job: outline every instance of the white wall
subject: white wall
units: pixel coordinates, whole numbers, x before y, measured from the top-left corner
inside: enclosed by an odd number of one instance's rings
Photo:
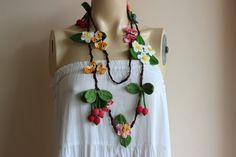
[[[235,65],[236,51],[236,20],[235,10],[236,6],[233,0],[180,0],[176,1],[160,0],[137,0],[131,2],[143,23],[155,27],[165,27],[168,35],[170,50],[168,61],[167,88],[171,129],[171,136],[173,152],[173,157],[236,157],[236,140],[235,136],[236,128],[235,118],[236,110]],[[49,85],[50,78],[48,74],[48,36],[51,28],[63,28],[73,24],[76,19],[82,15],[80,6],[81,0],[62,1],[54,0],[0,0],[0,7],[0,129],[0,157],[52,157],[51,146],[52,142],[51,137],[53,107],[51,91]]]

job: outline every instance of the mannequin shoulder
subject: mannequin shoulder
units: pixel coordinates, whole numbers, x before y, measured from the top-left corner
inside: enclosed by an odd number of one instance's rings
[[[166,32],[164,28],[160,28],[146,27],[144,26],[140,28],[141,33],[142,37],[143,37],[147,44],[151,45],[152,47],[156,52],[156,56],[158,57],[159,61],[159,66],[164,76],[166,72],[167,55],[168,51],[168,49],[166,36]]]
[[[58,30],[59,29],[55,29],[51,30],[51,38],[54,39],[56,40],[54,41],[58,41],[68,39],[69,36],[77,32],[81,31],[78,27],[72,26],[69,27],[64,29]]]
[[[65,56],[67,51],[66,50],[67,47],[72,45],[74,43],[69,40],[69,38],[70,36],[75,33],[79,31],[75,26],[70,26],[70,27],[63,29],[60,30],[56,29],[51,30],[50,34],[49,52],[49,62],[50,74],[53,75],[56,70],[62,63],[63,65],[63,56]]]
[[[164,28],[158,28],[150,27],[142,26],[140,30],[142,35],[146,40],[148,42],[154,42],[158,43],[157,42],[161,41],[162,38],[165,33],[165,32]]]

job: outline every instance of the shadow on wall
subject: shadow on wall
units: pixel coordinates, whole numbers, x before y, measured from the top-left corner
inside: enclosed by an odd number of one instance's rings
[[[227,102],[223,102],[224,108],[224,117],[228,117],[224,118],[223,123],[224,140],[223,144],[224,148],[221,156],[230,157],[236,156],[236,148],[235,150],[236,142],[236,134],[235,136],[236,128],[235,118],[236,108],[235,102],[236,82],[235,84],[236,77],[236,73],[235,69],[236,65],[235,59],[236,55],[235,41],[236,31],[236,17],[235,13],[236,1],[230,0],[227,1],[222,1],[223,13],[223,23],[222,23],[224,31],[223,30],[223,35],[225,43],[223,43],[224,46],[222,50],[222,53],[224,53],[224,57],[222,59],[222,66],[224,66],[225,71],[223,72],[224,80],[224,86],[225,90],[223,88],[222,91],[228,91],[227,93],[222,93],[226,99],[224,100],[228,100]]]
[[[16,36],[16,40],[21,43],[14,54],[15,55],[10,57],[11,62],[14,61],[14,67],[9,67],[9,69],[14,69],[15,73],[13,78],[8,82],[12,82],[15,84],[8,100],[9,107],[8,108],[8,119],[5,120],[6,124],[4,130],[4,135],[3,142],[4,146],[2,154],[0,154],[1,157],[52,157],[52,140],[53,113],[52,96],[50,86],[50,78],[48,72],[48,38],[51,27],[49,22],[41,21],[44,25],[37,25],[32,21],[25,21],[24,25],[18,26],[17,28],[6,30],[10,36]],[[38,31],[43,33],[41,33],[34,33]],[[16,31],[20,29],[20,31]],[[13,33],[17,32],[17,34]],[[37,34],[37,36],[33,35]]]

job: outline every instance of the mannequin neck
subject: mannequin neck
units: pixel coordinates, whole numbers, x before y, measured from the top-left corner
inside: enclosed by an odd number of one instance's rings
[[[123,30],[121,29],[128,25],[129,21],[127,15],[127,0],[92,0],[92,1],[91,5],[92,9],[91,13],[93,18],[94,24],[96,25],[97,29],[103,31],[107,33],[120,32]]]

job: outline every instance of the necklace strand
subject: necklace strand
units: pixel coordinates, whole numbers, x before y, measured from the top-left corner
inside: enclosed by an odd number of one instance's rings
[[[131,68],[132,64],[131,63],[132,61],[130,53],[129,54],[128,58],[129,60],[129,65],[128,63],[129,69],[128,73],[126,77],[119,81],[116,81],[113,77],[110,70],[111,69],[110,66],[109,54],[108,53],[106,50],[101,51],[103,52],[106,58],[107,64],[106,62],[106,66],[108,70],[108,74],[110,78],[112,81],[113,82],[117,84],[121,84],[127,81],[129,78],[131,74],[131,70],[132,66]],[[92,24],[93,24],[95,31],[95,33],[98,29],[97,28],[97,26],[96,26],[91,14],[90,14],[89,18],[90,18]],[[127,16],[129,20],[131,27],[132,29],[133,27],[133,23],[131,19],[129,18],[128,13],[128,7],[127,10]],[[131,46],[131,45],[130,43],[129,46],[129,50]],[[87,30],[90,30],[88,27]],[[93,56],[90,57],[93,59]],[[136,28],[138,28],[137,25]],[[139,33],[139,30],[138,31]]]
[[[91,112],[88,117],[89,121],[97,125],[100,123],[100,118],[104,118],[104,112],[108,112],[109,119],[112,126],[115,132],[120,138],[120,144],[126,148],[131,142],[131,128],[133,128],[136,123],[138,115],[143,114],[144,116],[148,114],[149,111],[146,104],[145,99],[145,94],[149,95],[153,93],[154,89],[153,84],[148,82],[143,84],[144,64],[148,64],[155,65],[159,63],[157,58],[154,56],[155,52],[150,45],[146,45],[144,40],[141,34],[137,23],[136,14],[131,11],[129,3],[127,5],[127,9],[128,25],[122,30],[126,33],[123,38],[124,42],[128,43],[128,56],[129,65],[127,66],[129,69],[128,73],[125,77],[118,81],[114,79],[111,73],[110,60],[108,51],[106,50],[107,44],[104,40],[105,40],[107,36],[105,32],[100,31],[95,24],[91,14],[92,7],[86,2],[85,1],[82,5],[86,11],[85,15],[80,19],[77,20],[76,25],[82,28],[86,28],[87,30],[73,35],[70,37],[73,41],[81,43],[87,43],[90,59],[90,65],[84,67],[84,72],[88,74],[92,74],[94,82],[94,88],[86,90],[80,92],[79,95],[82,101],[91,104]],[[138,94],[138,101],[136,105],[136,109],[130,124],[126,119],[124,115],[120,113],[113,117],[111,108],[109,107],[113,102],[113,97],[112,93],[108,90],[104,89],[100,89],[98,85],[98,79],[97,74],[104,74],[107,70],[109,79],[115,84],[121,84],[125,82],[130,78],[132,69],[131,64],[133,59],[139,59],[140,66],[139,79],[138,83],[131,82],[126,85],[126,91],[132,94]],[[97,64],[93,54],[93,48],[100,49],[104,56],[106,62],[105,68],[102,62]],[[91,29],[96,30],[91,32]]]
[[[131,65],[131,61],[132,61],[130,53],[129,54],[128,59],[129,57],[129,70],[128,74],[125,78],[120,81],[116,81],[112,76],[110,70],[111,70],[110,65],[110,61],[108,52],[105,50],[101,51],[104,53],[106,60],[106,66],[108,70],[108,74],[111,79],[114,83],[119,84],[126,82],[129,78],[131,74],[131,69],[132,69]],[[115,132],[117,133],[117,129],[116,126],[114,122],[114,116],[113,118],[112,113],[110,109],[108,113],[110,118],[111,124],[112,125]],[[139,83],[141,87],[143,83],[143,81],[144,65],[141,61],[141,69]],[[95,82],[95,88],[98,89],[99,89],[98,84],[97,75],[96,77],[96,72],[97,64],[93,73],[93,78]],[[90,43],[88,43],[89,52],[90,58],[90,62],[93,61],[94,56],[93,56],[92,52],[92,48]],[[130,127],[132,128],[137,120],[138,113],[135,109],[135,115],[132,122],[131,123]],[[93,25],[95,29],[96,32],[97,28],[91,15],[90,14],[90,18]],[[135,22],[134,25],[135,25],[137,32],[138,30],[138,35],[140,35],[140,31],[138,26]],[[133,24],[132,20],[131,20],[128,15],[128,18],[131,24],[131,28],[133,28]],[[131,45],[129,42],[129,47],[130,49]],[[90,31],[90,28],[87,28],[88,31]],[[139,103],[139,101],[137,104],[138,107]],[[128,13],[128,8],[127,10],[127,15]],[[140,95],[139,96],[140,98]]]

